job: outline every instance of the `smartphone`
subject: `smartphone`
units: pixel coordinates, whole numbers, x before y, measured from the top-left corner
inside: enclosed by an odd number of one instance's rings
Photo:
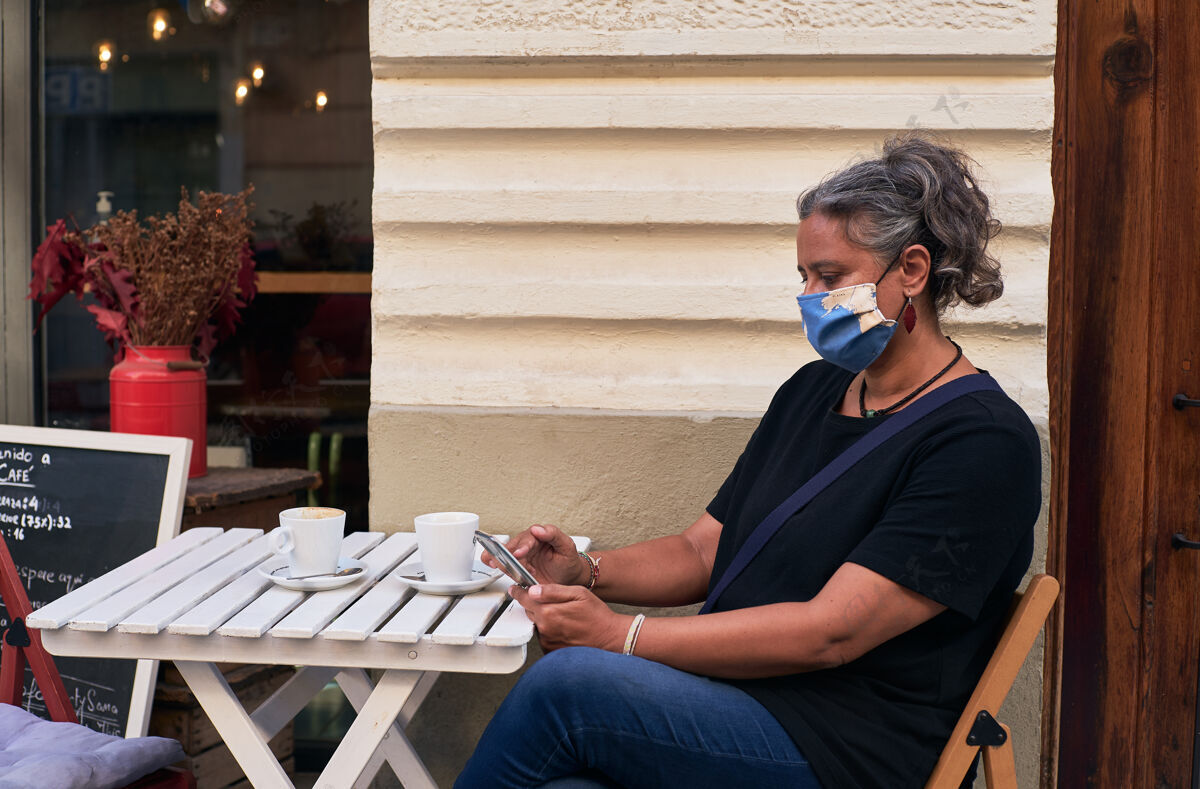
[[[514,581],[519,587],[526,588],[539,583],[530,572],[516,558],[504,545],[492,536],[480,531],[475,531],[475,540],[498,561],[502,568]]]

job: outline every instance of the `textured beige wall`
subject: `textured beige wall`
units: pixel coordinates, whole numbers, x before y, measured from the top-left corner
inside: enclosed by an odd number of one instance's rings
[[[479,512],[484,529],[511,534],[534,522],[555,523],[575,534],[593,535],[595,547],[602,549],[678,532],[699,517],[732,466],[758,420],[750,418],[579,411],[375,407],[370,415],[373,529],[410,530],[414,515],[440,509]],[[403,468],[404,474],[388,477],[373,470]]]
[[[888,132],[918,126],[945,132],[972,152],[1006,231],[997,247],[1007,274],[1006,296],[985,310],[951,316],[946,328],[1031,414],[1043,435],[1048,411],[1044,343],[1048,233],[1052,204],[1049,178],[1054,0],[594,0],[585,3],[556,0],[372,0],[371,13],[375,147],[372,407],[370,443],[372,529],[410,528],[412,514],[451,507],[478,510],[489,528],[505,532],[548,519],[611,546],[681,528],[698,516],[732,463],[777,386],[813,355],[798,329],[793,245],[795,196],[825,174],[874,151]],[[411,731],[441,782],[449,782],[512,678],[445,678],[438,683],[438,704],[421,712]],[[1036,785],[1041,654],[1033,656],[1005,712],[1015,726],[1021,785]]]

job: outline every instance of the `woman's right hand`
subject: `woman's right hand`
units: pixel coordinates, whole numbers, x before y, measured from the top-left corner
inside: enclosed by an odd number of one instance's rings
[[[579,555],[573,540],[556,526],[536,524],[509,540],[506,546],[521,563],[529,569],[540,582],[567,585],[586,585],[590,577],[589,568],[586,561]],[[485,552],[482,560],[491,567],[499,567],[495,559]]]

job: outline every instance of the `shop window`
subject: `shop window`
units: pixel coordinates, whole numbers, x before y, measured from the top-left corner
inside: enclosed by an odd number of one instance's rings
[[[86,228],[110,210],[137,210],[141,216],[175,209],[182,189],[236,193],[252,183],[260,295],[246,311],[237,334],[217,347],[209,363],[209,444],[233,448],[253,465],[303,467],[317,462],[328,480],[319,497],[347,509],[356,528],[366,528],[366,420],[369,401],[372,154],[367,0],[44,0],[41,214],[47,224],[62,216]],[[107,376],[115,355],[81,305],[63,303],[54,309],[38,337],[45,349],[42,383],[43,422],[54,427],[108,429]]]

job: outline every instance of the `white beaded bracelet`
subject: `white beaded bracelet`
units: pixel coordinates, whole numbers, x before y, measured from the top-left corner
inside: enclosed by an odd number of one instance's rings
[[[645,614],[637,614],[634,618],[628,631],[623,650],[623,655],[632,655],[634,651],[640,630],[645,618]]]

